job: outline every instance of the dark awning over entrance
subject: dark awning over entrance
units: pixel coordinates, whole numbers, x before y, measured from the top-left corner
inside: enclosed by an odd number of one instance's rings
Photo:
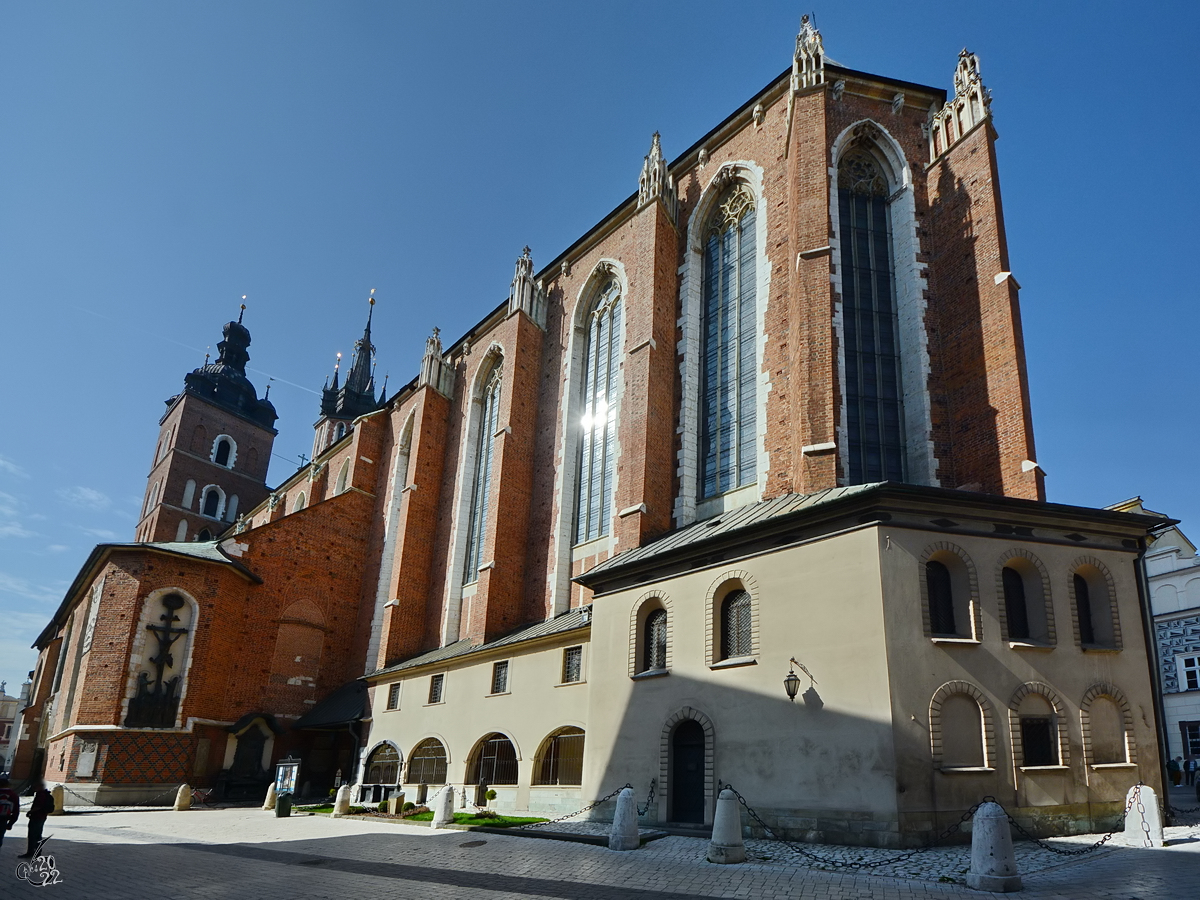
[[[362,719],[368,714],[368,699],[366,682],[355,680],[344,685],[325,697],[295,723],[293,727],[297,729],[310,729],[337,728]]]

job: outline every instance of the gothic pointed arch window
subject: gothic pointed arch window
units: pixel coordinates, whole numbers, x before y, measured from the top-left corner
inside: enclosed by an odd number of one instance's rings
[[[703,253],[703,276],[700,333],[701,346],[700,375],[701,386],[700,459],[699,499],[713,497],[757,481],[756,434],[757,399],[756,214],[754,197],[747,185],[739,182],[732,185],[717,203],[708,224]]]
[[[584,323],[587,336],[582,377],[582,407],[578,486],[576,502],[576,542],[581,543],[609,534],[612,511],[617,412],[616,392],[622,330],[622,303],[619,283],[613,278],[600,290]]]
[[[487,522],[493,458],[499,413],[502,368],[501,360],[497,358],[483,384],[479,401],[479,418],[477,428],[475,462],[472,483],[471,505],[469,512],[466,554],[462,580],[465,585],[477,580]]]
[[[850,484],[905,480],[906,475],[900,347],[888,182],[880,161],[864,146],[855,146],[841,157],[837,170],[844,357],[848,476]]]

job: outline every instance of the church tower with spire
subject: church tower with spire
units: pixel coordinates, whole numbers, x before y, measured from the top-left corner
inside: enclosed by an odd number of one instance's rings
[[[252,509],[268,495],[266,478],[278,415],[266,395],[260,398],[245,372],[251,336],[242,322],[245,305],[237,321],[225,324],[216,362],[208,362],[185,376],[184,390],[166,401],[167,410],[160,420],[160,430],[135,539],[147,542],[210,540],[223,532],[237,520],[238,511]]]
[[[352,430],[354,419],[383,407],[385,396],[376,397],[374,377],[375,348],[371,340],[371,326],[375,300],[372,292],[368,317],[362,338],[355,343],[355,350],[350,369],[342,384],[340,371],[341,357],[339,353],[331,384],[327,382],[323,390],[319,418],[316,423],[312,455],[314,459]]]

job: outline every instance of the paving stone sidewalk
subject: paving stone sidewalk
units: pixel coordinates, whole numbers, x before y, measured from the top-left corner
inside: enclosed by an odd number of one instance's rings
[[[985,897],[960,884],[939,883],[934,871],[966,860],[966,847],[940,851],[937,864],[922,864],[916,876],[821,871],[800,865],[777,844],[751,842],[752,854],[772,857],[734,866],[717,866],[704,861],[705,840],[672,836],[620,854],[595,846],[377,822],[334,820],[320,816],[282,819],[253,808],[224,810],[96,812],[51,818],[46,829],[62,883],[39,889],[14,878],[16,854],[23,850],[23,827],[8,835],[0,852],[0,898],[46,896],[100,900],[136,898],[361,898],[578,898],[584,900],[677,900],[688,897],[807,898],[818,900]],[[1154,899],[1200,896],[1200,828],[1170,830],[1169,838],[1181,842],[1162,851],[1120,847],[1024,873],[1026,898]],[[821,852],[864,853],[861,849],[820,847]]]

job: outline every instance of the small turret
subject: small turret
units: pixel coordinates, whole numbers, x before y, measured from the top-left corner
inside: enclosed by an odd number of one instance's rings
[[[316,424],[313,452],[314,457],[342,437],[351,429],[353,420],[382,407],[385,397],[376,397],[374,380],[375,348],[370,337],[375,300],[372,289],[368,317],[362,338],[355,342],[355,353],[343,386],[340,382],[340,352],[331,383],[323,389],[319,418]]]

